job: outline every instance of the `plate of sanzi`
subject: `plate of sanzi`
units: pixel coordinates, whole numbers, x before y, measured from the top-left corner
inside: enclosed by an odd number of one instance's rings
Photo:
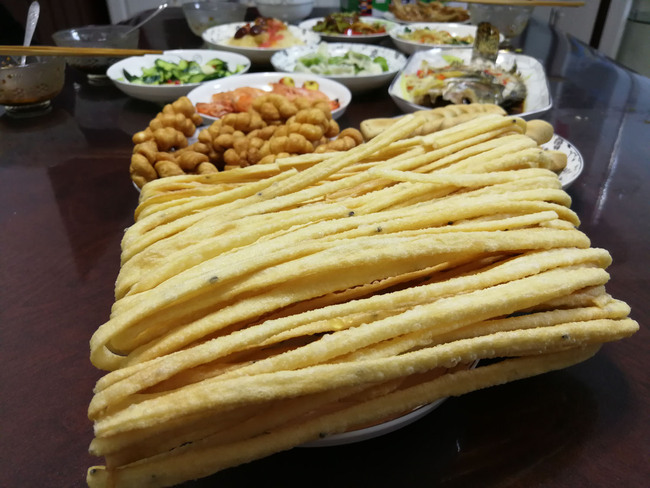
[[[607,292],[611,254],[590,244],[565,189],[579,178],[585,162],[577,149],[536,112],[525,117],[495,103],[483,101],[408,108],[400,117],[370,118],[353,127],[334,115],[337,105],[353,106],[357,95],[336,81],[315,74],[265,70],[269,56],[254,60],[258,71],[200,85],[213,89],[154,107],[149,124],[133,135],[133,149],[127,170],[140,193],[132,224],[124,233],[112,308],[90,339],[90,362],[105,374],[98,380],[87,412],[95,430],[89,453],[103,460],[87,470],[88,487],[173,486],[296,447],[334,446],[385,435],[433,412],[446,398],[572,366],[593,356],[604,344],[629,337],[639,330],[628,305]],[[266,89],[269,82],[283,86],[277,91]],[[229,27],[232,36],[244,25]]]

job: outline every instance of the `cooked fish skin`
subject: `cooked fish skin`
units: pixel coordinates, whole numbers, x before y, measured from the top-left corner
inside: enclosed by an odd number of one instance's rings
[[[490,103],[499,105],[503,100],[503,86],[492,83],[486,83],[485,80],[478,78],[471,78],[463,79],[460,78],[456,79],[450,79],[440,95],[443,99],[455,104],[484,103]]]

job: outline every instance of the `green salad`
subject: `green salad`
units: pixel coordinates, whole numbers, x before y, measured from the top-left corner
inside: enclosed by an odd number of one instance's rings
[[[161,85],[193,83],[198,83],[221,78],[241,72],[245,67],[239,64],[234,71],[230,71],[226,62],[217,58],[215,58],[202,65],[194,61],[181,60],[177,63],[171,62],[160,58],[155,60],[154,65],[148,68],[143,68],[140,76],[133,75],[123,68],[124,77],[129,83],[152,85]]]
[[[327,44],[322,42],[315,52],[298,58],[294,70],[296,72],[304,72],[321,75],[374,75],[389,71],[387,60],[381,56],[371,57],[367,55],[350,50],[341,55],[335,56],[329,54]]]

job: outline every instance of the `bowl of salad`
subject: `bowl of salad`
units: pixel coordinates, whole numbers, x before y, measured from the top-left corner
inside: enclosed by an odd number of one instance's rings
[[[344,85],[353,93],[358,93],[374,89],[389,84],[396,74],[406,66],[407,59],[405,55],[393,49],[370,44],[348,43],[327,43],[323,42],[317,46],[307,46],[290,48],[279,52],[273,55],[271,62],[276,71],[312,74],[332,79]]]
[[[106,74],[118,88],[126,94],[138,99],[159,103],[167,103],[187,94],[201,84],[218,79],[245,73],[250,69],[251,61],[246,57],[239,54],[223,51],[196,49],[198,50],[174,50],[166,51],[160,55],[149,55],[129,57],[111,65]]]
[[[318,34],[322,40],[332,42],[348,42],[371,43],[378,43],[387,38],[391,30],[397,26],[396,23],[385,19],[368,16],[361,16],[355,12],[336,12],[325,17],[308,19],[298,24],[301,28]]]

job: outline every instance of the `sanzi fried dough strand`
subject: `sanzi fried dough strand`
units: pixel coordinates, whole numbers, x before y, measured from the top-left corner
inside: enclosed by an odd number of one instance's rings
[[[96,429],[90,452],[105,457],[106,465],[89,468],[87,478],[89,487],[163,487],[204,476],[327,436],[376,423],[447,396],[457,395],[562,368],[587,360],[605,343],[624,339],[639,330],[628,305],[607,293],[609,252],[592,246],[557,179],[563,157],[539,147],[554,134],[549,124],[506,116],[488,107],[471,107],[471,117],[413,114],[391,121],[381,134],[337,152],[298,154],[212,174],[186,174],[206,158],[183,156],[182,139],[191,129],[192,108],[182,101],[165,109],[138,138],[132,160],[144,168],[150,161],[179,163],[184,174],[155,179],[143,186],[136,221],[122,240],[122,265],[116,284],[116,298],[109,320],[98,328],[91,340],[91,361],[108,372],[97,383],[88,413]],[[241,129],[264,130],[254,116],[231,116],[232,129],[216,136],[216,127],[198,139],[209,160],[216,143],[243,155],[244,145],[230,137]],[[318,130],[302,126],[301,116],[290,125],[306,142],[328,133],[324,118]],[[179,147],[161,151],[164,133]],[[431,132],[421,129],[435,119],[446,119]],[[263,148],[257,140],[244,151]]]

